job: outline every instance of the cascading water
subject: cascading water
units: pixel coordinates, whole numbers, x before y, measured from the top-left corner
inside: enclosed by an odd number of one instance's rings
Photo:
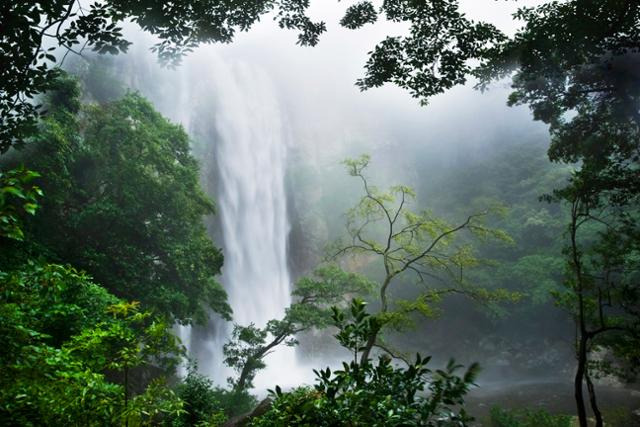
[[[282,318],[285,308],[290,304],[291,280],[288,268],[287,243],[290,228],[285,187],[287,144],[287,122],[278,102],[278,95],[268,75],[254,65],[222,58],[213,48],[205,48],[193,53],[177,71],[161,70],[155,63],[155,59],[142,50],[135,58],[147,58],[145,62],[129,64],[130,85],[149,95],[162,112],[183,125],[194,139],[196,155],[200,158],[203,170],[203,188],[217,201],[217,244],[223,247],[224,255],[222,282],[228,294],[228,300],[233,310],[233,323],[246,326],[252,323],[263,328],[269,320]],[[222,386],[233,373],[223,363],[222,348],[231,335],[233,325],[214,316],[208,328],[178,326],[177,331],[192,358],[198,360],[198,369]],[[278,385],[282,386],[299,384],[302,378],[310,377],[309,372],[294,370],[298,366],[293,348],[282,347],[267,357],[267,368],[259,372],[254,382],[258,391]],[[154,87],[164,87],[161,93]]]
[[[217,74],[218,111],[216,115],[216,129],[220,137],[216,147],[219,181],[218,199],[225,249],[225,266],[223,278],[227,286],[230,302],[234,310],[234,321],[244,325],[251,323],[262,326],[269,320],[281,316],[290,299],[290,280],[287,264],[287,238],[289,230],[284,179],[286,150],[282,117],[274,95],[266,77],[240,64],[236,64],[232,69],[228,68]]]
[[[225,253],[223,280],[234,314],[234,322],[245,326],[252,323],[263,328],[270,319],[281,318],[290,302],[290,278],[287,263],[287,241],[289,230],[284,179],[286,152],[285,123],[273,89],[266,75],[241,63],[218,67],[215,79],[216,107],[215,128],[218,135],[215,150],[219,178],[217,195]],[[226,334],[217,334],[215,346],[220,348],[228,335],[228,328]],[[271,373],[278,372],[277,367],[271,367]],[[287,358],[292,360],[293,354],[288,351]],[[214,371],[217,380],[221,377]]]

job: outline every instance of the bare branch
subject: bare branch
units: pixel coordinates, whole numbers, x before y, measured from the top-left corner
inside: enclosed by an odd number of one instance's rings
[[[407,366],[411,366],[412,362],[405,356],[401,353],[393,350],[388,347],[382,343],[378,342],[375,342],[373,346],[378,348],[382,350],[386,353],[390,355],[392,358],[400,360],[406,364]]]
[[[406,270],[409,266],[425,256],[445,237],[463,229],[469,225],[474,218],[482,216],[487,213],[481,213],[479,214],[470,215],[463,223],[456,227],[442,233],[420,254],[406,261],[405,266],[400,270],[402,271]]]

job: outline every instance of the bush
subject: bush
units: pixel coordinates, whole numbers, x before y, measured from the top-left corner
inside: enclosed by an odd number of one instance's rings
[[[176,388],[176,394],[184,403],[183,412],[170,420],[168,424],[174,427],[199,426],[215,426],[222,425],[228,418],[251,411],[257,404],[255,397],[246,392],[235,392],[218,387],[208,378],[198,373],[196,366],[189,366],[187,377]]]
[[[180,413],[183,403],[158,379],[136,394],[131,393],[127,374],[134,369],[152,366],[170,369],[177,362],[180,350],[167,322],[137,308],[138,304],[121,301],[96,284],[87,276],[71,267],[52,264],[29,262],[9,272],[0,272],[0,425],[115,425],[127,423],[131,426],[155,425],[169,415]],[[124,375],[124,382],[120,384],[106,377],[106,371],[113,376]]]
[[[551,414],[546,411],[541,409],[537,410],[526,409],[510,410],[500,408],[496,406],[491,409],[490,414],[490,427],[571,427],[572,416],[567,415],[557,415]]]
[[[450,425],[465,426],[473,419],[463,409],[464,397],[478,373],[478,365],[473,364],[461,378],[455,374],[461,367],[451,361],[444,370],[432,371],[426,367],[431,359],[417,356],[415,362],[404,368],[395,367],[389,357],[380,357],[376,364],[367,359],[362,364],[358,362],[357,351],[362,348],[362,337],[369,336],[367,329],[374,326],[363,302],[355,299],[351,305],[352,320],[348,323],[342,314],[335,312],[334,319],[340,330],[336,336],[342,345],[354,351],[354,359],[349,363],[343,363],[343,369],[333,372],[329,368],[315,372],[317,377],[316,385],[312,388],[299,388],[284,394],[278,386],[271,393],[275,399],[271,409],[253,421],[251,425],[260,427],[283,426],[403,426],[411,425],[432,426]]]
[[[211,380],[197,373],[196,367],[190,367],[186,379],[176,387],[176,393],[179,397],[184,402],[183,411],[180,415],[171,419],[169,423],[172,427],[211,426],[217,426],[222,424],[226,418],[217,399],[218,393],[214,388]]]
[[[257,403],[256,398],[245,390],[241,391],[237,391],[229,390],[218,387],[214,390],[214,395],[226,417],[231,417],[249,412],[256,407]]]

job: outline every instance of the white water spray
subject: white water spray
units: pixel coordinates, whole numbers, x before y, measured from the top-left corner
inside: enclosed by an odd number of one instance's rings
[[[231,61],[220,56],[213,47],[200,49],[189,56],[183,65],[174,71],[160,70],[151,56],[143,64],[133,64],[132,86],[152,94],[153,102],[162,112],[183,125],[194,140],[203,170],[202,184],[206,192],[216,200],[220,235],[216,242],[224,251],[222,282],[228,294],[228,301],[233,310],[233,322],[243,326],[252,324],[263,328],[270,319],[281,319],[291,301],[291,279],[288,268],[287,242],[290,229],[285,181],[288,135],[286,117],[278,102],[278,94],[268,74],[259,68],[242,61]],[[226,385],[226,379],[235,374],[223,364],[222,348],[231,335],[233,325],[215,317],[207,329],[177,326],[176,330],[191,356],[198,361],[198,369],[220,385]],[[312,377],[310,368],[302,370],[296,360],[294,349],[282,346],[266,358],[267,368],[258,373],[254,382],[257,393],[277,385],[292,386]],[[162,92],[144,90],[149,81],[153,81],[153,86],[164,88]]]
[[[290,302],[291,281],[287,264],[287,241],[290,228],[287,210],[285,186],[286,143],[284,118],[277,101],[277,97],[266,75],[241,63],[218,67],[215,78],[217,103],[215,125],[219,138],[215,146],[219,179],[217,195],[225,250],[225,262],[223,280],[234,314],[234,322],[244,326],[254,323],[257,327],[264,327],[269,320],[281,318]],[[266,372],[259,374],[258,383],[276,381],[295,361],[293,351],[281,352],[277,360],[271,359]],[[215,345],[220,348],[227,336],[218,336]],[[216,379],[222,379],[214,370]],[[274,387],[272,383],[264,386]]]
[[[211,140],[199,141],[204,147],[202,160],[205,171],[215,169],[213,186],[205,176],[204,188],[216,196],[222,241],[225,256],[222,278],[233,312],[233,322],[243,326],[253,323],[258,327],[264,327],[269,320],[282,318],[291,300],[291,281],[287,259],[287,245],[290,228],[285,185],[287,146],[287,125],[285,116],[278,102],[277,92],[267,74],[245,63],[225,61],[209,51],[189,61],[184,68],[182,88],[188,87],[188,103],[179,102],[177,118],[190,129],[196,127],[210,136]],[[200,352],[199,370],[211,377],[217,384],[225,385],[227,377],[235,374],[223,364],[222,347],[230,337],[233,326],[217,319],[215,330],[208,334],[193,334],[189,329],[179,328],[182,339],[196,354]],[[258,373],[254,382],[257,392],[279,385],[289,386],[298,385],[303,377],[310,377],[310,372],[302,371],[297,362],[293,348],[281,347],[265,359],[267,367]]]

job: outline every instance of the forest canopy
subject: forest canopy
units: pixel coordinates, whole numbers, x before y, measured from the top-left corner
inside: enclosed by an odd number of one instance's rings
[[[93,62],[92,55],[127,53],[131,44],[122,27],[132,23],[158,40],[152,49],[162,64],[175,67],[201,44],[232,43],[239,33],[251,30],[260,20],[272,19],[277,27],[298,32],[298,45],[316,47],[329,25],[313,18],[309,0],[209,0],[166,2],[154,0],[40,0],[29,2],[5,2],[0,8],[0,363],[0,421],[10,425],[217,425],[254,407],[253,380],[275,347],[334,337],[352,359],[335,369],[317,369],[315,385],[286,391],[276,386],[261,413],[251,415],[253,425],[468,425],[472,420],[465,410],[465,399],[479,372],[475,362],[464,372],[453,360],[442,369],[427,369],[431,357],[409,357],[386,344],[380,332],[419,324],[416,312],[432,320],[451,306],[472,307],[454,297],[467,296],[481,304],[468,319],[480,319],[468,329],[480,331],[508,316],[524,322],[521,335],[548,321],[552,301],[576,333],[571,347],[575,412],[580,426],[610,424],[598,395],[598,376],[629,383],[636,382],[640,358],[639,224],[640,172],[640,0],[564,0],[519,7],[512,18],[521,26],[512,34],[466,15],[458,0],[396,0],[339,2],[341,27],[354,31],[386,21],[406,29],[373,41],[355,85],[362,91],[393,84],[423,105],[458,86],[471,84],[484,91],[503,81],[510,82],[509,106],[524,106],[549,130],[548,160],[561,165],[551,167],[536,150],[506,150],[478,171],[465,165],[452,175],[440,168],[440,188],[393,186],[386,192],[373,187],[363,172],[369,157],[345,161],[351,174],[363,183],[361,198],[346,214],[347,241],[332,246],[335,265],[314,265],[299,273],[282,316],[262,324],[236,324],[226,344],[215,342],[225,356],[211,363],[226,364],[235,373],[226,389],[201,376],[191,364],[184,379],[175,374],[187,354],[173,330],[178,325],[204,325],[215,329],[233,317],[226,293],[219,281],[224,259],[205,224],[216,208],[201,186],[201,170],[186,129],[162,116],[143,95],[132,90],[107,102],[65,71],[70,56]],[[503,217],[487,219],[485,210],[474,210],[484,202],[512,207]],[[521,425],[518,419],[498,409],[491,412],[492,424]],[[417,193],[432,195],[424,210],[408,210]],[[424,183],[434,179],[436,168],[415,171]],[[444,316],[453,331],[463,334],[458,318]],[[570,419],[549,415],[544,423],[567,425]],[[510,312],[500,302],[525,302]],[[509,249],[489,242],[495,239],[515,244]],[[340,216],[331,205],[330,223]],[[434,207],[445,215],[442,219],[426,208]],[[118,79],[104,79],[102,89],[107,87]],[[525,340],[512,335],[501,342]]]
[[[190,153],[188,137],[182,128],[168,122],[140,95],[132,93],[113,103],[81,106],[79,85],[72,77],[59,79],[59,88],[49,96],[49,113],[28,149],[12,156],[9,161],[40,172],[39,187],[46,195],[37,215],[24,229],[28,243],[15,244],[15,249],[2,254],[5,268],[15,265],[18,251],[28,257],[44,253],[49,260],[76,266],[90,273],[95,280],[119,297],[143,302],[146,306],[181,322],[206,321],[209,308],[229,318],[230,310],[225,301],[225,292],[215,278],[222,265],[222,253],[210,242],[202,221],[204,216],[213,214],[215,208],[199,187],[198,164]]]

